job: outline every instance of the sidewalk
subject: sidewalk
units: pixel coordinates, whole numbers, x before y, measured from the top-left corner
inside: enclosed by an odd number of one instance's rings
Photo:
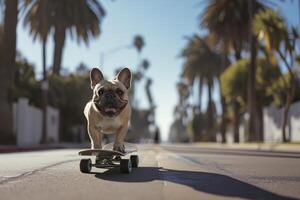
[[[211,148],[226,149],[230,149],[251,150],[255,150],[274,151],[294,152],[300,153],[300,143],[253,143],[241,143],[237,144],[233,143],[231,144],[211,143],[204,143],[199,142],[195,143],[192,143],[191,146],[195,146],[205,148]]]
[[[55,149],[72,148],[78,148],[82,149],[83,148],[88,148],[86,147],[90,144],[80,143],[60,143],[56,144],[47,144],[24,147],[19,147],[15,145],[0,145],[0,153],[6,153],[21,152],[30,151],[47,150]]]

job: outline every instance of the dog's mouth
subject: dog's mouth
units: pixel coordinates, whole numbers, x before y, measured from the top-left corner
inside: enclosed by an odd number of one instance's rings
[[[103,106],[96,103],[95,104],[97,108],[100,112],[102,115],[110,117],[114,117],[120,114],[127,104],[127,102],[126,102],[122,103],[122,104],[118,106],[108,105],[103,105]]]
[[[117,108],[104,108],[103,110],[104,114],[108,116],[112,116],[117,115],[115,114],[119,111],[118,110]]]

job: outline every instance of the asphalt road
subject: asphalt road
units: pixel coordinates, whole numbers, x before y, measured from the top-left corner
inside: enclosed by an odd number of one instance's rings
[[[103,199],[116,199],[145,200],[168,199],[172,200],[207,199],[300,199],[300,153],[270,152],[266,151],[244,150],[214,149],[183,145],[166,145],[162,146],[148,145],[139,145],[140,167],[133,170],[131,174],[120,174],[118,169],[93,169],[91,174],[82,174],[79,170],[79,161],[81,157],[77,156],[78,149],[55,150],[19,153],[0,154],[0,200],[21,199],[33,200],[50,199],[70,199],[74,200]]]

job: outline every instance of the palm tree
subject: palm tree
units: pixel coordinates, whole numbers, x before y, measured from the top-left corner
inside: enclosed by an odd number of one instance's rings
[[[250,135],[255,135],[256,120],[254,122],[256,110],[255,97],[255,68],[256,52],[255,37],[253,37],[251,30],[252,19],[255,14],[259,11],[265,9],[265,6],[256,0],[251,1],[233,0],[209,0],[207,6],[204,11],[201,15],[200,22],[200,26],[206,28],[216,37],[218,41],[224,44],[229,48],[234,50],[234,54],[236,59],[237,60],[241,59],[241,53],[244,48],[249,44],[249,38],[251,41],[251,54],[252,60],[251,64],[249,68],[248,79],[248,99],[249,105],[248,109],[250,116],[250,125],[249,127]],[[229,50],[225,48],[226,52]]]
[[[42,47],[43,71],[43,78],[45,81],[46,77],[46,43],[52,27],[51,26],[50,18],[51,16],[47,11],[50,6],[50,1],[46,0],[44,1],[40,1],[26,0],[24,10],[25,10],[24,25],[25,26],[29,27],[29,31],[32,36],[34,41],[38,38],[40,39],[42,43]]]
[[[198,63],[200,59],[199,57],[200,56],[204,48],[204,51],[208,51],[208,47],[203,41],[203,39],[196,35],[193,36],[189,38],[188,37],[189,42],[187,45],[183,50],[181,54],[186,60],[183,67],[183,76],[188,80],[189,84],[193,86],[196,79],[198,79],[198,88],[199,98],[198,107],[201,111],[201,102],[202,92],[205,78],[204,74],[206,73],[201,72],[201,69],[203,70],[204,69],[199,67],[199,63]]]
[[[219,55],[219,65],[216,71],[217,75],[216,77],[219,85],[219,93],[221,106],[222,110],[220,127],[220,131],[222,138],[222,143],[226,143],[226,139],[227,119],[227,106],[225,98],[221,90],[220,84],[221,82],[220,78],[225,69],[229,66],[230,62],[228,55],[229,48],[228,47],[228,43],[223,41],[218,41],[218,39],[213,33],[206,38],[207,43],[213,51],[217,52]],[[234,136],[239,135],[238,131],[239,127],[235,128],[234,129]],[[235,125],[237,124],[236,122]],[[237,141],[239,140],[234,140]]]
[[[18,10],[18,0],[6,0],[4,3],[5,7],[4,16],[4,24],[2,37],[2,41],[0,44],[0,89],[1,93],[0,98],[0,137],[2,137],[3,141],[8,142],[3,139],[8,139],[12,138],[13,128],[12,122],[13,118],[12,111],[12,102],[9,100],[10,96],[11,90],[14,84],[15,69],[16,61],[15,63],[16,51],[16,33]]]
[[[136,49],[138,53],[138,63],[142,62],[141,61],[141,54],[143,47],[144,49],[145,43],[144,38],[140,35],[136,35],[133,40],[133,47],[136,48]]]
[[[99,1],[95,0],[76,0],[78,1],[70,0],[63,0],[65,1],[57,0],[52,0],[54,5],[53,6],[53,11],[55,14],[53,17],[53,22],[55,31],[54,35],[55,47],[54,51],[53,70],[53,74],[59,74],[61,68],[61,64],[64,44],[65,44],[65,36],[67,31],[71,32],[71,39],[74,33],[77,37],[77,41],[83,40],[87,45],[91,38],[99,36],[101,31],[100,25],[105,15],[105,12]]]
[[[275,52],[284,64],[287,70],[289,77],[287,81],[283,74],[281,77],[286,89],[286,95],[284,105],[283,113],[282,132],[282,136],[283,142],[287,142],[288,140],[286,132],[287,120],[290,107],[292,102],[294,98],[295,92],[296,78],[293,70],[292,69],[293,64],[296,58],[295,46],[300,37],[296,29],[292,28],[290,32],[283,18],[276,12],[268,8],[267,10],[259,12],[255,17],[253,26],[254,32],[260,36],[260,39],[263,39],[267,50],[267,58],[269,58],[271,62],[276,62]]]
[[[43,74],[43,81],[41,86],[42,92],[42,107],[43,111],[42,128],[42,134],[41,143],[46,143],[47,139],[47,109],[48,101],[47,103],[48,97],[47,88],[48,84],[47,80],[46,57],[46,52],[47,40],[51,30],[50,13],[46,12],[51,4],[49,0],[41,1],[37,1],[25,0],[25,11],[24,26],[28,26],[30,32],[33,36],[34,42],[38,37],[42,43],[42,52]]]
[[[96,0],[31,0],[27,0],[27,11],[28,9],[27,16],[31,14],[31,18],[28,18],[28,22],[30,20],[36,21],[41,20],[35,18],[40,18],[44,16],[48,20],[49,24],[48,23],[49,28],[54,30],[54,43],[55,41],[53,64],[53,74],[59,75],[61,67],[62,58],[64,45],[66,38],[66,33],[69,32],[72,39],[75,34],[78,42],[82,40],[87,46],[91,37],[95,37],[99,36],[100,32],[100,25],[105,14],[104,10],[100,3]],[[42,8],[46,3],[47,9],[43,12],[43,16],[39,16],[37,12],[37,8]]]
[[[141,35],[137,35],[134,37],[133,46],[137,49],[138,53],[142,53],[141,52],[145,44],[143,37]]]
[[[189,42],[186,48],[182,50],[182,55],[185,59],[183,76],[188,80],[190,85],[194,84],[195,79],[198,79],[199,85],[199,108],[201,103],[202,91],[204,81],[207,85],[208,91],[207,117],[207,131],[208,137],[212,138],[211,132],[214,126],[214,117],[215,105],[212,99],[212,92],[215,78],[216,78],[221,65],[220,64],[221,58],[220,60],[220,55],[214,52],[207,43],[208,38],[202,38],[196,35],[192,36],[194,37],[189,38]]]

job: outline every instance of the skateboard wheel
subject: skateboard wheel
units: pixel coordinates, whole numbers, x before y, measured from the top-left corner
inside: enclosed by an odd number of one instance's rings
[[[120,162],[120,172],[123,173],[130,173],[132,169],[132,164],[130,159],[122,159]]]
[[[92,163],[91,159],[81,159],[80,164],[80,171],[83,173],[90,173],[90,172],[92,168]]]
[[[132,165],[132,167],[136,168],[137,166],[138,168],[139,163],[139,159],[138,155],[131,155],[130,158]]]

